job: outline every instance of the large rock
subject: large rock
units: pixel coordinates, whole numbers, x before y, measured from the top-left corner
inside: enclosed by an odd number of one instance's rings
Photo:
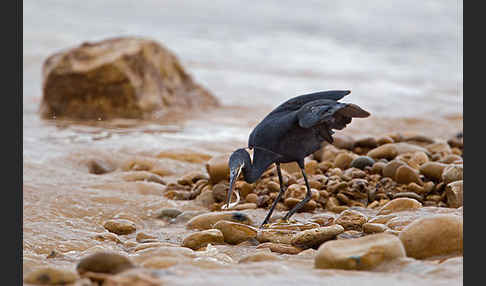
[[[381,234],[373,234],[358,238],[353,239],[337,240],[328,241],[321,245],[318,250],[315,259],[315,267],[318,268],[329,269],[327,268],[354,270],[365,270],[372,269],[383,262],[398,258],[405,257],[405,250],[399,238],[391,234],[379,233]]]
[[[205,89],[193,81],[190,75],[186,73],[175,55],[159,43],[148,39],[130,37],[109,39],[93,43],[84,43],[77,47],[54,54],[45,61],[43,67],[43,96],[40,111],[44,118],[66,117],[80,119],[103,119],[119,117],[128,118],[159,118],[169,111],[185,111],[189,109],[219,105],[218,100]]]
[[[426,217],[418,219],[408,225],[400,232],[399,237],[403,244],[406,250],[407,256],[419,259],[447,255],[451,255],[462,254],[463,250],[463,218],[455,215],[445,215],[441,214],[430,217]]]

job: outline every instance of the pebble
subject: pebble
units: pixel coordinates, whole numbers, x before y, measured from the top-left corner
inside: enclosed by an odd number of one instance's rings
[[[442,155],[451,154],[451,149],[448,143],[444,142],[438,142],[440,143],[435,143],[427,145],[424,147],[431,153],[438,153]]]
[[[435,162],[428,162],[421,165],[419,170],[421,174],[422,174],[426,177],[433,180],[438,181],[442,180],[442,175],[443,171],[448,165],[443,163]]]
[[[387,203],[378,211],[377,215],[382,215],[403,211],[414,210],[419,208],[423,205],[418,201],[414,199],[408,198],[397,198],[392,200]]]
[[[270,252],[262,251],[258,251],[255,253],[253,253],[245,256],[241,258],[238,262],[239,263],[262,262],[260,261],[277,261],[282,260],[282,258]]]
[[[335,240],[326,242],[319,247],[314,262],[315,268],[327,269],[331,268],[335,269],[358,270],[367,270],[372,269],[382,263],[393,259],[405,257],[405,251],[400,239],[393,235],[381,233],[379,234],[373,234],[354,239],[344,240]]]
[[[260,244],[256,247],[257,249],[268,248],[273,252],[284,254],[297,254],[299,253],[303,250],[299,248],[288,244],[284,244],[271,242],[268,242]]]
[[[305,171],[307,175],[312,175],[316,174],[317,170],[319,169],[318,166],[318,162],[315,160],[308,160],[305,164]]]
[[[463,158],[461,156],[453,154],[450,154],[448,155],[439,161],[440,162],[445,164],[449,164],[454,163],[463,162]]]
[[[423,181],[421,180],[419,175],[417,171],[407,165],[399,166],[396,170],[394,179],[397,183],[402,184],[408,184],[413,182],[419,185],[423,185]]]
[[[325,226],[329,226],[333,224],[334,224],[335,218],[333,215],[325,214],[319,214],[312,216],[309,220],[310,222],[314,222],[318,224],[322,227]]]
[[[291,241],[293,237],[299,231],[294,230],[276,229],[261,229],[263,230],[258,230],[258,232],[256,238],[260,243],[271,242],[276,243],[291,244]]]
[[[463,165],[455,164],[454,165],[450,165],[448,166],[443,170],[442,177],[443,182],[447,185],[448,184],[455,181],[463,180]]]
[[[425,186],[426,182],[423,187],[413,182],[408,184],[407,189],[408,190],[411,192],[418,194],[426,194]]]
[[[129,258],[123,255],[117,253],[111,252],[98,252],[82,258],[79,262],[76,267],[77,272],[82,275],[83,273],[88,272],[105,273],[114,274],[119,273],[126,270],[134,267],[134,265]]]
[[[89,173],[99,175],[111,172],[115,170],[115,167],[103,161],[96,159],[92,159],[94,160],[91,160],[87,163],[89,171]]]
[[[377,143],[379,146],[382,145],[390,143],[394,143],[394,140],[389,136],[382,136],[376,139]]]
[[[216,184],[212,187],[212,191],[213,197],[216,202],[226,202],[227,198],[227,194],[229,187],[229,183],[225,181],[222,181]],[[232,197],[232,201],[234,196],[235,198],[236,196],[233,192]]]
[[[364,235],[362,232],[354,230],[347,230],[337,235],[336,238],[337,240],[352,239],[358,238],[363,236]]]
[[[302,206],[303,207],[296,212],[311,212],[316,209],[317,205],[317,203],[312,199]],[[292,198],[292,197],[284,200],[284,205],[290,209],[294,207],[295,205],[301,201],[302,201],[302,199]]]
[[[175,218],[181,214],[183,212],[179,210],[174,208],[164,208],[166,209],[162,209],[157,216],[158,219],[171,219]]]
[[[251,209],[255,209],[257,208],[257,204],[255,203],[242,203],[237,205],[232,208],[234,210],[242,210]]]
[[[136,224],[131,221],[124,219],[113,219],[107,221],[103,224],[104,228],[111,232],[119,235],[123,235],[130,234],[136,231]]]
[[[33,284],[52,285],[62,284],[64,285],[76,281],[79,277],[77,273],[71,270],[66,269],[62,269],[49,266],[41,267],[33,270],[25,275],[24,280],[25,283]]]
[[[350,153],[344,152],[337,155],[334,161],[334,166],[343,170],[347,169],[350,165],[354,158]]]
[[[258,195],[254,193],[251,193],[246,196],[246,202],[251,203],[257,203],[258,199]]]
[[[457,208],[463,206],[463,180],[459,180],[461,181],[456,181],[448,184],[446,187],[446,194],[448,206],[453,208]]]
[[[357,168],[363,170],[368,166],[372,166],[376,163],[375,162],[371,157],[367,156],[360,156],[351,161],[350,166],[350,167]]]
[[[352,149],[354,146],[354,141],[353,137],[346,135],[337,133],[337,134],[332,135],[334,140],[333,144],[336,148],[343,149],[352,150]]]
[[[415,145],[401,142],[399,143],[390,143],[382,145],[369,151],[366,155],[374,159],[379,159],[384,158],[390,160],[394,159],[397,155],[401,154],[421,151],[425,153],[429,153],[425,148]]]
[[[144,232],[138,232],[136,236],[136,241],[140,243],[147,242],[155,242],[157,241],[157,237],[153,235],[148,234]]]
[[[231,154],[227,153],[229,154],[224,154],[215,156],[210,159],[206,164],[206,168],[207,172],[208,173],[210,178],[210,183],[215,184],[223,180],[229,179],[229,165],[228,167],[229,158]]]
[[[256,238],[257,234],[257,229],[247,225],[228,221],[223,220],[216,223],[213,227],[221,231],[223,235],[225,242],[231,244],[238,244],[253,238]]]
[[[195,250],[202,248],[210,244],[220,244],[224,242],[224,237],[222,232],[218,229],[209,229],[190,234],[184,239],[181,245],[182,247],[186,247]]]
[[[463,217],[452,215],[441,214],[428,217],[419,218],[407,226],[400,232],[399,237],[403,244],[409,257],[420,259],[446,255],[454,255],[463,253]]]
[[[384,177],[388,177],[393,179],[395,178],[396,170],[400,167],[406,165],[406,163],[400,160],[392,160],[383,167],[383,169],[382,173]]]
[[[371,169],[371,173],[373,174],[377,174],[381,175],[383,174],[383,170],[387,164],[388,163],[380,162],[375,162],[372,167]]]
[[[320,227],[320,225],[314,222],[300,223],[296,223],[284,222],[280,221],[278,222],[269,224],[267,228],[268,229],[274,229],[291,230],[295,230],[300,231],[307,230]]]
[[[184,211],[174,219],[172,220],[171,221],[171,222],[176,223],[182,223],[186,222],[195,217],[202,214],[207,213],[204,211],[199,211],[187,210],[189,211]]]
[[[94,237],[95,240],[100,241],[112,241],[118,243],[122,243],[122,242],[119,237],[115,234],[110,232],[103,232],[105,233],[96,234]]]
[[[206,190],[202,190],[200,194],[196,197],[195,202],[200,205],[209,209],[215,202],[213,192],[211,189],[204,189]]]
[[[368,148],[372,149],[377,147],[378,145],[377,140],[373,137],[366,137],[359,139],[356,141],[355,142],[354,147],[361,147]]]
[[[345,230],[339,223],[334,225],[325,227],[320,227],[302,231],[299,232],[294,235],[291,240],[291,244],[295,246],[303,249],[312,248],[316,248],[326,241],[334,238]]]
[[[377,233],[381,233],[385,231],[388,227],[386,225],[378,223],[366,223],[362,225],[363,229],[363,232],[369,234]]]
[[[239,212],[233,212],[228,211],[224,212],[214,212],[201,214],[194,217],[187,222],[186,227],[189,229],[201,229],[201,230],[214,228],[213,227],[214,224],[221,220],[225,220],[244,224],[251,225],[253,224],[252,220],[245,213]]]
[[[350,210],[345,210],[339,215],[335,221],[336,224],[341,225],[344,229],[345,230],[354,230],[361,231],[362,229],[362,225],[367,222],[367,217],[359,212],[358,211]]]
[[[393,194],[393,199],[398,198],[410,198],[414,199],[418,201],[423,201],[423,197],[420,195],[414,192],[399,192],[401,193],[397,193]]]

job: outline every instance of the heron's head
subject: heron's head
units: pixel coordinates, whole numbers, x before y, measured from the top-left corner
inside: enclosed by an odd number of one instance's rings
[[[235,202],[231,203],[231,197],[234,189],[235,183],[240,175],[243,168],[251,163],[250,154],[244,149],[238,149],[232,153],[229,159],[230,179],[230,183],[227,195],[227,203],[221,209],[229,209],[235,206],[239,203],[240,197],[238,192],[235,193],[237,197]]]

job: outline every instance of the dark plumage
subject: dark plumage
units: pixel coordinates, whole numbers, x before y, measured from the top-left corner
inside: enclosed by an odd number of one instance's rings
[[[229,202],[233,191],[234,183],[241,172],[248,183],[254,183],[272,163],[276,164],[280,185],[280,191],[262,225],[267,223],[277,203],[285,191],[281,174],[280,163],[297,162],[302,172],[307,188],[306,197],[287,213],[284,219],[288,219],[310,199],[311,194],[304,168],[304,158],[321,148],[322,141],[333,142],[332,129],[340,130],[350,123],[353,117],[368,117],[370,114],[356,105],[337,101],[351,92],[337,90],[312,93],[295,97],[283,103],[267,115],[254,129],[249,136],[248,147],[254,150],[253,163],[246,149],[238,149],[229,158],[230,176],[230,185],[226,207],[230,206]]]

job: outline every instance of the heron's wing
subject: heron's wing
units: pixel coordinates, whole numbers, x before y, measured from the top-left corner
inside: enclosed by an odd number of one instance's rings
[[[341,99],[345,96],[352,92],[348,90],[331,90],[329,91],[325,91],[312,93],[298,96],[290,99],[283,103],[271,112],[270,114],[285,111],[294,111],[299,109],[306,104],[318,100],[324,100],[337,101]]]
[[[299,125],[304,128],[309,128],[324,123],[330,128],[335,129],[341,129],[351,122],[351,118],[356,117],[366,117],[370,115],[368,112],[353,104],[341,103],[324,99],[309,102],[300,108],[297,112],[297,117]]]

